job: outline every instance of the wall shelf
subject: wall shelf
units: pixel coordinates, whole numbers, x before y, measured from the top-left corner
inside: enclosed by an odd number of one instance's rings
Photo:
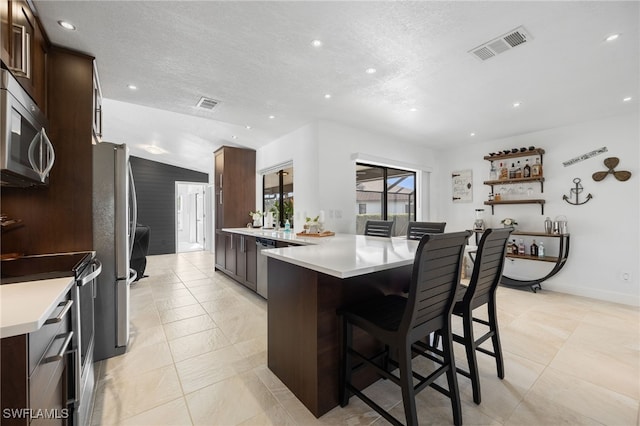
[[[505,205],[528,204],[539,204],[541,207],[541,214],[544,215],[544,209],[545,199],[523,199],[521,200],[511,200],[489,201],[485,201],[484,204],[486,205],[490,205],[492,209],[492,216],[494,213],[494,205]]]
[[[499,160],[514,158],[523,157],[527,157],[540,155],[541,157],[545,153],[544,149],[537,148],[533,150],[521,151],[514,153],[494,155],[492,156],[490,155],[484,156],[484,160],[492,161]]]

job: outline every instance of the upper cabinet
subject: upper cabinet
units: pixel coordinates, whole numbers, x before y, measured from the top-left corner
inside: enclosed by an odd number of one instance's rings
[[[6,68],[10,70],[19,82],[34,100],[42,110],[46,111],[46,57],[48,46],[48,42],[40,25],[26,1],[17,0],[0,0],[0,57]]]

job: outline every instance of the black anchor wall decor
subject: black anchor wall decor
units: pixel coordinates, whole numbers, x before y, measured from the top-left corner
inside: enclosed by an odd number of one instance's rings
[[[627,171],[615,171],[614,168],[618,166],[619,162],[619,158],[615,157],[609,157],[604,160],[604,165],[609,169],[606,171],[601,171],[593,173],[592,177],[594,181],[601,181],[610,174],[613,174],[615,178],[619,181],[624,181],[628,180],[631,176],[631,172]]]
[[[574,178],[573,181],[575,187],[570,189],[571,196],[564,195],[563,198],[567,203],[574,205],[581,205],[586,203],[593,198],[590,192],[582,202],[579,201],[579,196],[583,191],[583,187],[581,184],[581,178]],[[571,202],[570,198],[575,198],[575,202]]]

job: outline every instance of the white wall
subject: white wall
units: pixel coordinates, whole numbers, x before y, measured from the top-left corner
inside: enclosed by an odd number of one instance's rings
[[[499,221],[506,217],[516,218],[521,230],[542,231],[544,218],[548,215],[552,220],[558,215],[565,215],[568,219],[571,242],[569,257],[564,269],[541,285],[547,289],[633,305],[640,305],[639,279],[640,275],[639,257],[640,225],[640,162],[638,117],[634,114],[583,123],[445,151],[439,157],[442,164],[438,177],[444,184],[436,202],[440,205],[448,222],[447,230],[472,228],[475,208],[485,208],[485,219],[493,226],[502,226]],[[488,153],[511,148],[527,147],[532,145],[544,149],[544,184],[545,214],[541,215],[539,205],[495,205],[495,215],[491,215],[490,206],[483,206],[491,188],[481,183],[488,178],[490,163],[482,159]],[[452,204],[450,172],[462,169],[473,169],[473,203]],[[594,172],[604,170],[603,160],[608,157],[620,157],[619,169],[633,172],[630,181],[620,182],[610,175],[599,183],[590,178]],[[505,274],[511,276],[525,276],[546,271],[552,266],[544,263],[518,260],[507,264]],[[561,197],[570,193],[574,178],[581,178],[584,189],[583,196],[591,192],[593,199],[586,204],[578,206],[569,205]],[[604,146],[608,147],[608,152],[564,168],[562,162]],[[623,282],[620,277],[623,271],[630,273],[630,282]],[[547,248],[552,249],[552,239],[548,239]]]
[[[356,227],[354,209],[356,204],[355,185],[355,162],[359,160],[384,164],[418,171],[417,179],[422,190],[420,195],[418,218],[439,220],[438,210],[428,199],[431,182],[428,175],[438,167],[432,150],[376,134],[327,121],[319,121],[303,127],[257,150],[256,162],[258,171],[289,160],[293,160],[294,170],[294,198],[295,230],[301,231],[305,216],[316,216],[320,210],[324,210],[326,219],[325,228],[337,232],[355,233]],[[261,207],[262,180],[258,174],[256,191],[257,195],[256,206]]]

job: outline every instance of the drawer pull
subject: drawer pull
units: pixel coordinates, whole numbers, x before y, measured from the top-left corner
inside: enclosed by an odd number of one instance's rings
[[[70,309],[73,304],[73,300],[68,300],[64,302],[62,302],[57,306],[64,306],[64,307],[56,317],[47,319],[44,324],[46,325],[61,322]]]
[[[73,335],[73,331],[69,331],[68,333],[64,334],[57,335],[54,339],[65,337],[64,341],[61,348],[56,355],[44,358],[43,363],[48,363],[58,361],[63,359],[66,351],[72,340]]]

